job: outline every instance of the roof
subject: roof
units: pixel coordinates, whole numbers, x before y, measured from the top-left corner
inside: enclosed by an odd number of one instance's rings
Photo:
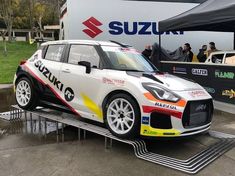
[[[42,46],[46,45],[61,44],[79,44],[94,45],[110,46],[121,46],[113,42],[107,41],[103,41],[87,40],[59,40],[57,41],[51,41],[43,43]]]
[[[235,0],[208,0],[202,4],[195,7],[194,8],[179,15],[163,21],[159,22],[159,29],[161,32],[164,31],[180,31],[178,30],[187,31],[212,31],[231,32],[235,32]]]

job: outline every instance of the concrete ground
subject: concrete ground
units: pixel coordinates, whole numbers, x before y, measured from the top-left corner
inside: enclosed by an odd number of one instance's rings
[[[88,133],[87,139],[79,142],[76,139],[77,130],[68,126],[65,131],[65,143],[56,143],[56,138],[54,133],[49,133],[47,140],[34,133],[29,132],[25,133],[24,124],[15,122],[11,123],[0,120],[0,128],[3,132],[0,135],[0,176],[45,176],[49,175],[56,176],[62,175],[71,176],[117,176],[132,176],[155,176],[159,175],[164,176],[179,176],[187,174],[141,160],[135,157],[133,150],[130,146],[114,141],[113,148],[108,150],[104,148],[104,138],[94,134]],[[216,141],[207,135],[201,135],[195,137],[179,140],[162,140],[148,141],[151,150],[163,154],[176,157],[180,159],[186,159]],[[235,147],[196,175],[203,176],[235,176]],[[228,114],[216,110],[212,127],[213,130],[235,134],[235,119],[234,115]]]

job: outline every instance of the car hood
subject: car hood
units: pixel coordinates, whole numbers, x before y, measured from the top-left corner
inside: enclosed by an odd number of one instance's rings
[[[166,73],[132,73],[132,76],[136,76],[139,75],[139,77],[141,80],[141,82],[149,82],[156,83],[173,91],[184,91],[199,90],[203,89],[200,85],[196,83],[191,80],[188,80],[184,78],[180,78],[176,76]]]

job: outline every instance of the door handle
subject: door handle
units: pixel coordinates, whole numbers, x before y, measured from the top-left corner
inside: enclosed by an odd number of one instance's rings
[[[71,69],[65,69],[61,71],[64,73],[71,73],[70,70]]]

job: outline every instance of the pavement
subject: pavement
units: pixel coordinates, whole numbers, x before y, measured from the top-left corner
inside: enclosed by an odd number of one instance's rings
[[[65,142],[56,143],[56,137],[55,133],[48,134],[47,139],[37,135],[35,129],[25,131],[23,122],[14,122],[0,121],[0,125],[3,135],[0,134],[0,176],[58,176],[62,175],[71,176],[131,176],[155,176],[159,175],[164,176],[183,176],[187,174],[158,165],[141,160],[135,157],[132,147],[122,143],[114,141],[112,149],[107,150],[104,146],[104,138],[88,132],[87,140],[77,141],[77,133],[76,129],[70,127],[66,127],[65,132]],[[195,137],[178,140],[160,140],[148,141],[151,150],[163,154],[181,159],[185,159],[196,153],[215,142],[216,140],[206,135],[195,136]],[[201,176],[235,176],[235,148],[234,148],[219,158],[196,175]],[[213,130],[235,134],[235,117],[231,114],[216,111],[215,114],[212,127]]]
[[[13,84],[0,84],[0,89],[5,89],[13,87]]]

